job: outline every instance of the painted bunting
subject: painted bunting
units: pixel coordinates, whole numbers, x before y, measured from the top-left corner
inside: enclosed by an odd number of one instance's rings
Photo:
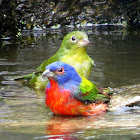
[[[87,44],[89,44],[88,36],[84,33],[80,31],[74,31],[69,33],[64,37],[64,38],[60,47],[56,54],[51,57],[47,60],[44,61],[36,70],[36,71],[30,74],[23,76],[15,78],[13,79],[16,80],[28,79],[30,80],[30,84],[33,88],[35,86],[36,89],[42,89],[44,90],[47,83],[47,81],[43,80],[41,75],[42,73],[45,69],[45,67],[53,62],[57,61],[61,61],[69,64],[73,66],[79,74],[81,76],[88,78],[90,74],[94,61],[89,57],[86,51],[87,47],[86,49]]]
[[[105,102],[109,100],[105,95],[101,94],[97,86],[86,79],[80,76],[72,66],[63,62],[57,61],[47,66],[45,71],[43,72],[42,76],[43,78],[47,78],[49,79],[49,83],[46,87],[46,98],[46,104],[51,110],[54,114],[63,115],[92,115],[96,113],[98,113],[102,111],[106,111],[107,105]]]

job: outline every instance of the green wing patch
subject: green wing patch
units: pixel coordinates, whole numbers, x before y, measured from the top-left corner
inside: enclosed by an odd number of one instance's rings
[[[92,84],[91,82],[84,78],[82,78],[82,81],[79,88],[80,92],[76,94],[76,96],[75,97],[79,100],[83,102],[88,103],[94,102],[96,97],[98,93],[98,89],[97,89],[96,85]]]

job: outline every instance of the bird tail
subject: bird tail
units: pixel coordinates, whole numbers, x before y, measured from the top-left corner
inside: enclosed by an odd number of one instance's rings
[[[11,79],[17,81],[24,80],[28,80],[32,79],[35,75],[35,73],[31,73],[26,75],[14,77]]]
[[[109,88],[99,88],[99,92],[96,97],[96,103],[108,103],[110,100],[111,96],[113,93],[113,91]]]
[[[41,71],[35,71],[37,72],[33,72],[29,74],[21,76],[14,77],[12,80],[18,81],[19,79],[19,81],[22,80],[30,80],[34,78],[43,72]]]

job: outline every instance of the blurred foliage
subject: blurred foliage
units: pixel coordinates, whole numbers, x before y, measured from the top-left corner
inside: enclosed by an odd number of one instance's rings
[[[0,33],[0,37],[2,37],[6,35],[7,36],[12,36],[16,34],[17,34],[18,30],[17,24],[17,20],[16,15],[17,15],[15,10],[17,5],[16,1],[12,0],[1,0],[0,3],[0,28],[1,26]]]
[[[136,29],[140,28],[140,1],[138,0],[103,0],[72,0],[74,1],[66,0],[13,0],[0,0],[0,25],[1,29],[0,33],[0,37],[11,36],[17,36],[21,34],[18,34],[19,31],[24,29],[28,29],[32,30],[35,26],[38,29],[46,28],[63,26],[70,25],[86,25],[87,23],[98,24],[127,23],[127,27],[132,28],[132,27]]]
[[[109,0],[108,2],[113,12],[114,11],[115,11],[115,15],[118,16],[120,16],[122,20],[123,18],[124,20],[127,24],[127,27],[130,29],[140,29],[140,0],[118,0],[112,1],[114,0]]]

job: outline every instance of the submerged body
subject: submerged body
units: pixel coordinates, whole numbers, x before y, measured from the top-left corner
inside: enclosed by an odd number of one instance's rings
[[[42,79],[42,74],[45,69],[46,66],[56,61],[59,61],[67,63],[73,66],[79,74],[81,76],[88,78],[91,72],[92,67],[94,62],[88,55],[86,51],[86,47],[89,42],[88,37],[86,34],[80,31],[74,31],[69,33],[65,36],[59,49],[56,53],[56,54],[51,57],[47,60],[44,61],[36,70],[36,71],[30,74],[23,76],[15,78],[15,80],[27,79],[31,82],[30,83],[31,86],[36,88],[37,89],[43,89],[44,91],[46,84],[48,83],[47,79],[46,81]]]
[[[43,77],[48,77],[49,81],[49,83],[46,88],[46,104],[51,110],[54,114],[61,115],[92,115],[106,110],[106,105],[104,102],[106,101],[104,95],[99,94],[99,92],[96,86],[89,81],[84,78],[80,77],[73,67],[65,63],[61,62],[56,62],[51,64],[46,67],[46,71],[43,73]]]

